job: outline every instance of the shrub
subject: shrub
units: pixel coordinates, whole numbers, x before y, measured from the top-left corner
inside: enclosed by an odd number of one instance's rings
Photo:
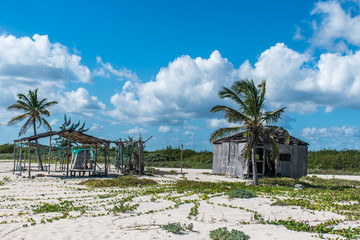
[[[251,191],[249,191],[242,189],[235,189],[229,192],[228,193],[229,198],[250,198],[257,197],[257,194]]]
[[[187,225],[186,224],[176,223],[170,223],[166,225],[161,225],[160,227],[165,230],[172,233],[177,234],[178,234],[182,231],[189,230],[187,231],[192,231],[193,229],[193,224],[191,223]]]
[[[226,227],[223,228],[219,228],[210,232],[210,238],[213,240],[247,240],[251,238],[243,232],[241,231],[235,230],[233,229],[230,233]]]

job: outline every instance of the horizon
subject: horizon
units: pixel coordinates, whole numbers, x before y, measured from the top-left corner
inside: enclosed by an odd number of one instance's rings
[[[55,131],[62,125],[65,113],[73,122],[86,121],[86,127],[91,129],[85,134],[112,140],[142,135],[144,139],[153,136],[147,145],[147,149],[161,149],[170,146],[176,148],[183,144],[186,149],[214,151],[209,139],[210,134],[218,128],[229,126],[221,114],[210,114],[210,109],[217,104],[232,105],[228,101],[220,99],[217,94],[221,87],[230,87],[233,82],[245,78],[253,79],[257,84],[266,79],[267,87],[265,109],[272,110],[287,107],[278,125],[286,128],[291,135],[310,144],[308,150],[333,149],[340,150],[360,148],[360,124],[357,120],[360,115],[360,1],[323,1],[301,0],[289,1],[281,0],[274,2],[259,0],[249,2],[227,1],[220,3],[216,1],[148,2],[87,1],[86,10],[83,1],[72,2],[67,0],[51,2],[32,1],[0,2],[0,144],[12,143],[24,122],[9,127],[7,123],[16,113],[5,109],[16,101],[18,93],[24,93],[39,87],[39,99],[46,98],[50,101],[58,101],[59,105],[49,108],[51,116],[48,120]],[[33,135],[31,128],[25,136]],[[39,133],[46,131],[40,127]]]

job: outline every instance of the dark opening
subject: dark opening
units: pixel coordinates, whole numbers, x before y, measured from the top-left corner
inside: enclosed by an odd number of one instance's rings
[[[280,161],[290,161],[291,159],[291,154],[280,154]]]

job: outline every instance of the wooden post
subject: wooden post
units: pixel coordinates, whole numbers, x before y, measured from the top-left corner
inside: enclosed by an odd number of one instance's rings
[[[123,173],[124,163],[124,145],[121,141],[121,173]]]
[[[139,151],[138,155],[139,159],[138,158],[139,162],[139,176],[141,176],[141,154],[142,140],[141,142],[142,138],[141,140],[141,135],[140,133],[139,140]]]
[[[21,167],[22,163],[22,151],[23,153],[22,146],[22,142],[21,140],[20,149],[20,157],[19,161],[20,169],[20,176],[22,176],[22,165]],[[25,162],[25,157],[24,160]]]
[[[30,142],[28,139],[28,151],[29,157],[28,155],[29,163],[28,173],[29,175],[29,180],[31,177],[31,157],[30,146]]]
[[[183,174],[182,167],[183,169],[183,144],[181,144],[181,174]]]
[[[96,149],[95,150],[95,157],[94,170],[94,174],[96,174],[96,169],[97,161],[98,153],[97,149],[97,145],[95,145]]]
[[[66,175],[68,178],[69,174],[69,165],[70,151],[70,139],[68,139],[67,155],[67,171]]]
[[[49,150],[49,154],[48,169],[48,174],[50,174],[50,170],[51,160],[51,153],[52,147],[52,143],[51,139],[52,141],[52,136],[50,136]]]
[[[104,152],[105,158],[105,170],[104,168],[105,173],[104,171],[105,176],[107,176],[107,145],[106,144],[104,145],[105,149],[104,151],[106,152]]]
[[[15,174],[15,170],[16,166],[15,162],[16,158],[16,142],[14,142],[14,163],[13,174]]]

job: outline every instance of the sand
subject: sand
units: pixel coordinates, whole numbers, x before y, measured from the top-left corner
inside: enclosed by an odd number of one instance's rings
[[[114,214],[109,211],[119,200],[132,194],[130,188],[128,193],[120,192],[118,188],[92,189],[77,184],[87,178],[61,178],[62,174],[58,172],[57,176],[40,176],[30,179],[12,174],[12,162],[0,161],[0,181],[6,180],[5,185],[0,186],[0,239],[120,239],[210,239],[209,232],[223,226],[224,228],[240,230],[250,236],[252,240],[270,240],[279,239],[290,240],[319,239],[318,235],[311,233],[291,231],[282,226],[266,225],[257,223],[252,212],[246,211],[240,209],[221,206],[225,204],[257,211],[263,215],[266,220],[293,218],[298,221],[308,221],[315,224],[332,219],[343,219],[343,216],[324,211],[312,211],[293,206],[271,206],[272,198],[260,197],[249,199],[230,199],[224,196],[212,197],[208,203],[195,195],[181,197],[182,200],[188,199],[199,200],[198,216],[187,218],[194,203],[182,204],[177,208],[173,208],[174,202],[166,198],[166,193],[154,195],[150,194],[133,198],[129,204],[139,204],[138,208],[132,212]],[[64,214],[60,212],[39,213],[35,214],[32,210],[45,203],[53,204],[65,201],[73,201],[73,206],[88,207],[83,211],[71,211],[69,216],[63,219],[56,219]],[[211,170],[184,169],[187,179],[202,181],[241,181],[240,179],[224,176],[210,175]],[[159,226],[175,222],[179,222],[183,224],[193,224],[193,231],[184,231],[180,234],[169,233]],[[166,175],[153,178],[162,183],[179,179],[182,175]],[[351,176],[350,179],[360,180],[359,176]],[[325,237],[337,237],[329,234]]]

